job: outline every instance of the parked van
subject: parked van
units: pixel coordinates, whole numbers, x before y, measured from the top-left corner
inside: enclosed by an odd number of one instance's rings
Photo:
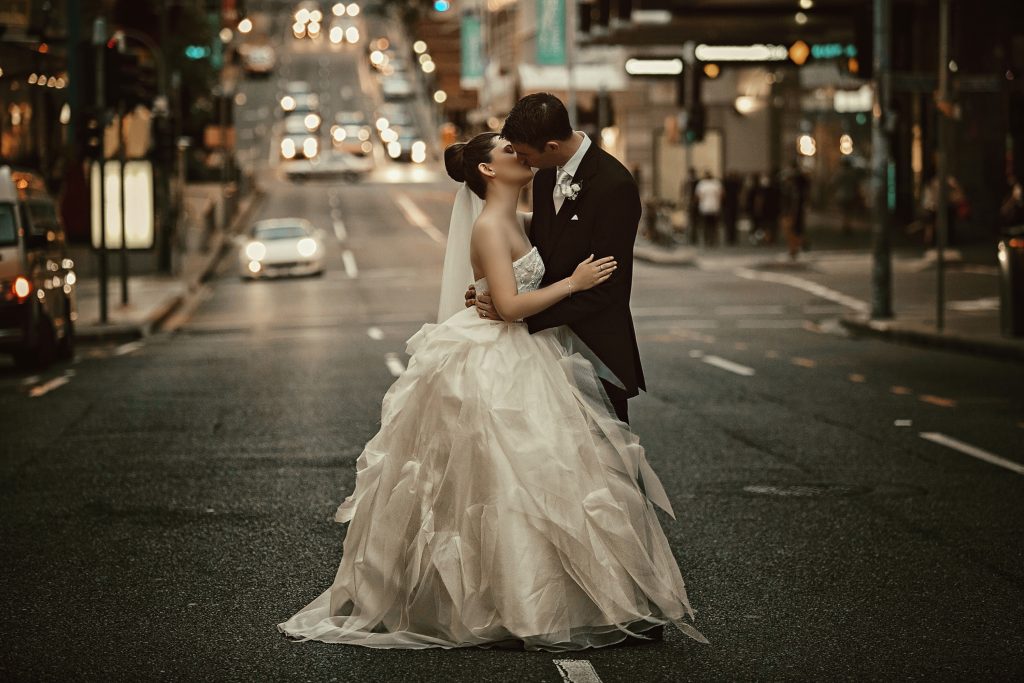
[[[19,365],[35,368],[47,367],[55,357],[69,358],[73,355],[74,337],[76,275],[73,262],[67,257],[64,232],[55,203],[46,191],[42,178],[34,173],[3,166],[0,170],[0,352],[11,353]]]

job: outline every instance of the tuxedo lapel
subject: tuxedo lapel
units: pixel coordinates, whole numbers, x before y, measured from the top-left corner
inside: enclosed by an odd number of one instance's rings
[[[546,260],[546,256],[551,242],[555,218],[554,207],[552,195],[554,186],[554,169],[541,169],[535,175],[533,183],[533,206],[534,214],[531,226],[531,241],[538,249],[542,258]]]
[[[565,198],[559,211],[553,215],[550,244],[548,248],[549,252],[554,252],[566,233],[573,229],[571,222],[572,216],[576,214],[578,206],[584,201],[593,184],[593,180],[600,166],[599,160],[602,153],[596,143],[592,143],[581,161],[576,173],[573,177],[573,183],[580,184],[580,190],[575,199]],[[552,182],[552,192],[555,187]],[[552,211],[554,206],[552,201]]]

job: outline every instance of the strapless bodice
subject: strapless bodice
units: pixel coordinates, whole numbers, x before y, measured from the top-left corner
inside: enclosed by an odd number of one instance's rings
[[[521,293],[536,290],[539,286],[545,272],[544,264],[535,246],[531,250],[513,262],[513,269],[517,286],[517,292]],[[475,282],[475,287],[478,292],[485,292],[489,291],[486,278],[481,278]]]

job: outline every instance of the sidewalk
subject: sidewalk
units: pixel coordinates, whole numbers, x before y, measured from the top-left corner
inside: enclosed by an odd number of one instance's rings
[[[100,323],[100,297],[98,280],[93,277],[80,279],[77,288],[77,306],[78,316],[75,327],[76,340],[84,344],[135,340],[152,334],[191,297],[195,297],[201,286],[214,272],[221,258],[230,247],[231,237],[246,225],[262,194],[258,189],[240,201],[238,210],[226,232],[219,230],[209,231],[201,220],[190,220],[174,258],[179,275],[140,274],[128,276],[129,305],[121,306],[121,283],[114,258],[112,271],[108,279],[108,323]],[[188,210],[193,216],[205,215],[210,199],[209,188],[189,187]]]
[[[847,312],[840,320],[841,325],[855,335],[872,336],[895,342],[976,354],[988,357],[1024,362],[1024,338],[1005,338],[1000,331],[999,286],[995,249],[985,245],[965,247],[947,254],[945,324],[942,333],[936,327],[936,273],[934,253],[919,247],[893,248],[893,305],[895,317],[889,320],[871,320],[869,316],[871,296],[872,256],[870,248],[817,250],[804,253],[795,261],[789,259],[784,246],[747,246],[704,248],[676,245],[666,248],[639,238],[633,250],[635,258],[649,263],[714,270],[733,270],[743,277],[794,287],[843,305]]]

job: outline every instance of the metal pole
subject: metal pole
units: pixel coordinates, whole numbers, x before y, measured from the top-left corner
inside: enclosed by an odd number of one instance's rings
[[[872,301],[871,318],[876,319],[892,318],[892,272],[891,253],[888,230],[889,216],[888,201],[889,139],[890,71],[891,6],[889,0],[874,0],[873,14],[874,24],[874,55],[875,102],[872,125],[872,171],[874,195],[873,254],[872,277]]]
[[[937,284],[936,309],[936,326],[938,331],[943,331],[945,314],[944,253],[949,229],[948,214],[948,158],[949,126],[946,108],[950,102],[949,73],[949,0],[939,0],[939,49],[937,113],[938,141],[936,172],[937,184],[936,209],[936,228],[935,235]]]
[[[98,251],[98,262],[100,313],[100,323],[108,323],[106,229],[106,193],[105,160],[105,139],[106,127],[104,65],[106,34],[106,22],[103,16],[94,19],[92,42],[96,49],[96,78],[96,107],[99,126],[99,203],[100,243]]]
[[[125,103],[123,97],[118,104],[118,142],[119,182],[120,246],[120,265],[121,299],[122,305],[126,306],[129,300],[128,291],[128,254],[126,241],[126,206],[125,175],[126,153],[124,135]]]
[[[567,108],[570,121],[575,130],[578,120],[577,111],[577,95],[574,74],[576,26],[576,15],[577,9],[576,0],[566,0],[564,5],[567,82]]]

